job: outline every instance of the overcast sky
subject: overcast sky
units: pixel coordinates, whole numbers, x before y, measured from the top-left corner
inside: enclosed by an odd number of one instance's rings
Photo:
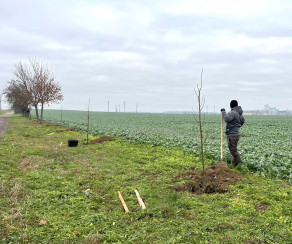
[[[245,0],[241,1],[213,0],[149,0],[145,1],[109,0],[98,1],[90,0],[76,1],[56,0],[45,1],[37,0],[1,0],[0,8],[0,90],[3,90],[10,78],[14,63],[20,61],[27,62],[29,57],[48,62],[61,86],[64,96],[63,109],[72,109],[85,110],[90,96],[92,110],[107,110],[107,103],[110,102],[110,110],[114,111],[116,106],[120,105],[123,112],[123,102],[126,101],[126,111],[134,111],[138,103],[138,111],[158,112],[179,110],[184,111],[197,107],[194,88],[200,81],[201,68],[204,69],[202,91],[206,98],[206,110],[217,111],[222,107],[228,108],[230,100],[237,99],[244,109],[252,109],[263,108],[265,104],[282,109],[292,109],[292,0]],[[50,107],[60,108],[60,104]]]

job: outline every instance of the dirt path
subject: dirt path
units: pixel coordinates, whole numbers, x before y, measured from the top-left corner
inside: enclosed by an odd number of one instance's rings
[[[4,134],[8,127],[7,118],[8,117],[12,115],[14,113],[12,112],[7,112],[7,113],[0,116],[0,136],[2,136]]]

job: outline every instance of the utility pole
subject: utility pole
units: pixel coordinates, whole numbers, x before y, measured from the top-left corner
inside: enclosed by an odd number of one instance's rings
[[[108,113],[109,111],[109,100],[108,102]]]
[[[136,104],[136,114],[138,111],[138,104]]]
[[[125,111],[126,102],[124,100],[124,113]]]

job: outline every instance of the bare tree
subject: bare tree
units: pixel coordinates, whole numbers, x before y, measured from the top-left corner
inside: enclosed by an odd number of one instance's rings
[[[5,95],[6,99],[6,101],[10,104],[10,108],[14,110],[17,113],[21,113],[24,115],[28,115],[29,111],[29,103],[26,98],[25,95],[25,90],[20,87],[18,87],[13,81],[9,82],[9,86],[5,88],[5,89],[3,93]]]
[[[204,107],[205,103],[205,99],[204,95],[202,98],[201,94],[203,81],[203,68],[201,72],[201,76],[200,87],[197,83],[197,86],[194,90],[197,98],[198,106],[198,119],[200,138],[200,152],[203,170],[203,175],[205,178],[205,168],[204,149],[204,145],[206,140],[206,136],[205,139],[203,133],[203,128],[204,120],[202,115],[202,111]]]
[[[7,102],[9,103],[11,108],[15,110],[16,113],[22,112],[29,107],[30,104],[33,104],[33,98],[31,94],[32,90],[32,86],[29,71],[26,66],[22,65],[22,63],[21,62],[14,64],[14,69],[13,74],[14,76],[8,84],[9,85],[5,88],[4,93],[6,97]]]
[[[32,68],[33,72],[33,82],[35,90],[36,96],[37,99],[38,97],[38,102],[41,106],[41,120],[43,120],[43,109],[45,104],[49,105],[52,103],[57,103],[63,100],[63,96],[61,92],[61,87],[58,82],[55,81],[55,78],[53,74],[49,69],[47,65],[41,62],[36,60],[30,59],[30,64]]]
[[[41,120],[43,120],[43,108],[45,104],[49,104],[61,101],[63,100],[63,96],[61,92],[61,88],[58,82],[56,82],[52,72],[48,69],[47,65],[39,61],[33,59],[29,59],[29,64],[23,64],[20,62],[15,64],[13,74],[13,78],[8,84],[8,86],[5,90],[5,94],[8,102],[11,106],[26,107],[32,106],[35,108],[36,116],[37,120],[39,120],[39,114],[38,105],[41,104]]]

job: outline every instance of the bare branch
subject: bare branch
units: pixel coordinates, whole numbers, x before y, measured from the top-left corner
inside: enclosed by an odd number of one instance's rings
[[[206,124],[205,123],[205,121],[206,117],[204,112],[203,116],[202,125]]]
[[[203,96],[202,99],[201,105],[201,109],[202,111],[205,105],[205,96]]]

